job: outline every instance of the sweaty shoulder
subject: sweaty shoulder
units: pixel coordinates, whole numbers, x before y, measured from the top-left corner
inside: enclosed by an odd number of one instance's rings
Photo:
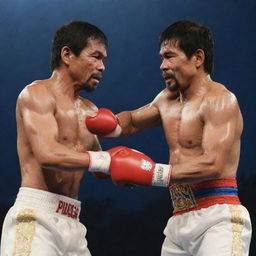
[[[80,97],[81,100],[85,109],[88,113],[89,115],[91,114],[95,114],[98,110],[97,106],[92,102],[90,100]]]
[[[204,97],[203,103],[203,107],[205,108],[207,114],[211,114],[221,113],[225,112],[226,114],[231,113],[240,113],[238,102],[236,96],[231,92],[223,85],[219,83],[213,82],[212,83],[209,90]]]
[[[159,107],[160,105],[165,103],[166,102],[171,102],[169,101],[175,100],[177,99],[179,95],[178,91],[172,92],[167,88],[166,88],[160,92],[155,98],[152,103],[153,104]]]
[[[54,109],[55,105],[55,99],[49,87],[48,83],[44,80],[42,81],[36,81],[26,86],[21,92],[18,97],[17,102],[17,108],[20,109],[24,108],[28,108],[35,111],[44,112],[45,110],[49,111],[50,109]]]

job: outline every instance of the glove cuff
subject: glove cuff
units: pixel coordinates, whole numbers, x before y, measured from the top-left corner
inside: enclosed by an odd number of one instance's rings
[[[89,166],[88,171],[93,172],[101,172],[107,174],[109,174],[109,170],[111,159],[110,155],[108,152],[104,151],[96,151],[98,152],[92,151],[87,151],[88,155],[89,153],[90,162]]]
[[[119,137],[122,132],[122,129],[120,125],[118,123],[116,127],[111,133],[110,133],[104,136],[104,138],[108,138],[109,139]]]
[[[171,169],[172,169],[171,165],[161,164],[157,163],[156,162],[155,167],[152,180],[152,185],[155,186],[168,187],[169,185],[171,173]]]

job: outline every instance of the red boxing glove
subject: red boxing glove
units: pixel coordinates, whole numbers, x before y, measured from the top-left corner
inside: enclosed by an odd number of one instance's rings
[[[121,128],[119,124],[119,121],[116,115],[112,114],[114,113],[110,111],[111,110],[104,108],[99,109],[99,110],[95,116],[87,116],[85,122],[87,127],[89,131],[97,135],[102,136],[106,138],[113,138],[118,137],[121,133]]]
[[[150,158],[144,154],[135,150],[125,147],[118,147],[118,149],[113,153],[110,152],[111,156],[110,171],[113,182],[120,184],[128,184],[126,183],[148,186],[150,185],[155,186],[160,186],[167,187],[169,184],[171,172],[171,166],[163,164],[157,164]]]

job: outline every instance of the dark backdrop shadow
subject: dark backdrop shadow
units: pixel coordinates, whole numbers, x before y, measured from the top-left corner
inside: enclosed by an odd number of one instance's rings
[[[84,20],[99,26],[107,35],[109,39],[108,57],[104,77],[98,89],[92,94],[83,94],[100,107],[110,107],[115,113],[127,109],[135,109],[150,102],[164,86],[159,70],[160,60],[158,53],[158,36],[169,24],[182,19],[194,19],[208,26],[212,29],[215,40],[215,67],[212,76],[214,80],[222,83],[237,96],[244,118],[244,128],[238,177],[241,199],[250,212],[255,230],[255,197],[256,165],[255,150],[256,132],[255,112],[256,106],[255,95],[256,67],[255,62],[256,0],[214,0],[210,1],[198,0],[96,0],[0,0],[0,54],[1,58],[0,67],[0,157],[0,224],[7,210],[13,203],[20,184],[19,167],[16,150],[15,102],[19,93],[25,85],[35,80],[50,77],[49,64],[51,40],[54,32],[59,26],[72,20]],[[168,191],[160,188],[135,188],[130,190],[113,186],[110,181],[100,181],[88,174],[81,185],[80,199],[83,203],[81,220],[87,226],[89,246],[94,256],[159,255],[161,244],[163,240],[162,232],[171,213],[171,203]],[[137,149],[151,156],[156,162],[167,163],[169,154],[162,129],[157,128],[129,138],[108,141],[100,140],[104,150],[121,144]],[[252,243],[251,256],[255,256],[255,234]]]

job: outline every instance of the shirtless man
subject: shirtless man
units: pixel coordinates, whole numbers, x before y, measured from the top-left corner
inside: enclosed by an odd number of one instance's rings
[[[85,238],[86,228],[79,221],[80,203],[77,199],[80,182],[86,170],[93,171],[108,172],[110,161],[110,154],[102,151],[96,136],[88,131],[84,121],[87,114],[99,110],[93,103],[79,96],[80,90],[93,91],[97,86],[105,68],[103,63],[106,57],[107,39],[103,32],[96,27],[86,22],[74,21],[58,29],[55,34],[52,47],[52,57],[51,61],[52,75],[49,79],[34,82],[23,89],[18,98],[16,112],[18,138],[17,143],[22,179],[21,186],[14,205],[8,212],[4,222],[2,234],[1,251],[1,256],[46,256],[91,255],[87,247],[87,242]]]
[[[159,165],[141,153],[125,148],[112,156],[110,169],[113,181],[117,183],[130,183],[144,185],[160,185],[169,187],[173,203],[174,212],[164,231],[166,237],[162,247],[161,256],[207,256],[248,255],[251,235],[251,227],[250,218],[246,208],[242,206],[237,195],[236,173],[238,167],[240,151],[240,139],[243,128],[243,120],[236,97],[222,84],[212,81],[210,77],[213,64],[213,40],[209,29],[193,21],[181,21],[170,25],[160,36],[160,55],[162,62],[160,68],[167,87],[158,94],[154,100],[149,104],[136,110],[122,112],[115,116],[110,110],[100,109],[96,116],[87,117],[86,122],[89,130],[96,134],[106,137],[128,136],[159,125],[163,126],[170,152],[169,165]],[[136,154],[139,161],[130,161],[131,155],[134,159]]]

